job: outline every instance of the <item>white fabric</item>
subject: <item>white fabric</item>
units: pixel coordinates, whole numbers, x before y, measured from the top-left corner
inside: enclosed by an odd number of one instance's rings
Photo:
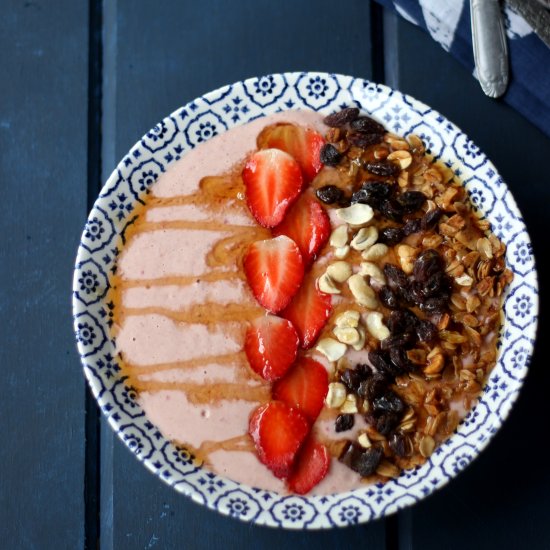
[[[445,50],[449,51],[455,35],[464,6],[465,0],[418,0],[429,32],[433,39],[440,43]]]

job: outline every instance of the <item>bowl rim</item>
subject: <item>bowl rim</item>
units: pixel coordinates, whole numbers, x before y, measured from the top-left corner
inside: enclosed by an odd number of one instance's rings
[[[193,108],[198,102],[215,103],[216,99],[235,87],[242,86],[243,90],[264,79],[282,79],[285,84],[295,88],[301,78],[329,78],[348,83],[346,89],[349,93],[349,102],[356,101],[352,94],[352,84],[359,82],[366,86],[371,85],[378,91],[382,92],[390,98],[400,96],[408,106],[415,106],[424,112],[429,112],[443,121],[459,136],[463,136],[467,143],[474,143],[456,125],[422,102],[408,95],[393,89],[388,86],[367,80],[339,74],[313,71],[276,73],[250,78],[217,88],[191,101],[171,113],[148,132],[130,148],[128,153],[121,159],[103,186],[88,216],[86,225],[81,235],[75,265],[73,280],[72,307],[75,335],[77,339],[77,347],[87,381],[97,403],[113,429],[125,445],[151,472],[178,491],[190,497],[196,502],[204,505],[225,515],[233,515],[227,506],[221,506],[212,499],[207,499],[191,485],[184,483],[179,485],[162,476],[152,460],[136,453],[125,437],[120,422],[115,414],[109,414],[102,405],[104,389],[95,375],[87,366],[85,359],[89,354],[87,346],[79,336],[79,320],[81,315],[87,311],[88,306],[84,305],[78,296],[79,282],[82,264],[94,257],[94,253],[84,247],[88,224],[92,219],[95,208],[105,202],[105,192],[119,180],[124,169],[125,159],[132,153],[142,148],[145,141],[159,126],[168,124],[184,110]],[[530,262],[532,267],[530,284],[533,290],[533,307],[530,315],[533,319],[529,324],[530,345],[520,379],[516,380],[517,386],[507,399],[506,406],[496,414],[492,413],[492,433],[472,449],[473,453],[459,471],[437,481],[426,494],[415,500],[397,503],[395,506],[378,513],[374,512],[356,523],[364,523],[393,513],[422,499],[445,485],[476,458],[487,445],[507,417],[518,396],[532,356],[537,331],[539,302],[538,297],[538,279],[534,257],[531,252]],[[293,522],[269,521],[269,516],[251,518],[244,518],[238,515],[239,519],[257,524],[288,528],[307,529],[332,528],[342,524],[318,524],[313,521],[309,523],[297,525]],[[508,206],[517,213],[517,219],[522,237],[530,248],[530,240],[523,219],[512,194],[507,185],[501,179]],[[283,495],[269,491],[264,491],[282,502],[295,500],[304,501],[317,501],[320,497],[297,497],[293,495]],[[263,111],[258,116],[234,123],[226,122],[227,129],[244,124],[264,115],[265,106],[259,108]],[[499,179],[498,172],[489,159],[479,152],[486,161],[483,165],[491,168]],[[353,497],[362,488],[337,494],[343,497]],[[121,233],[114,231],[113,238],[118,242]],[[501,351],[499,351],[496,368],[503,359]],[[132,202],[140,201],[139,196],[133,196]],[[136,418],[146,418],[144,411]],[[99,302],[108,294],[106,289]],[[182,133],[184,125],[175,132]],[[155,158],[156,152],[152,151],[151,159]],[[167,161],[166,166],[171,165],[175,161]],[[447,441],[452,440],[457,434],[453,434]],[[467,183],[460,177],[461,184]],[[472,411],[479,407],[476,403]],[[195,471],[204,469],[198,466]],[[253,489],[248,486],[243,486],[247,489]],[[222,479],[227,480],[221,476],[216,476]],[[430,464],[429,460],[424,466]],[[243,485],[233,481],[239,486]],[[329,106],[334,110],[334,105]],[[445,443],[438,448],[444,447]]]

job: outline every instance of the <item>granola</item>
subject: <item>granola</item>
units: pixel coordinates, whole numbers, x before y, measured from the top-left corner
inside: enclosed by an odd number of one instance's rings
[[[341,449],[340,460],[369,481],[381,481],[398,476],[401,470],[421,465],[456,429],[462,417],[473,406],[497,358],[496,345],[501,323],[502,294],[513,277],[505,262],[505,245],[490,231],[490,224],[475,213],[466,190],[447,166],[431,158],[420,136],[410,135],[405,138],[384,131],[378,123],[350,108],[324,119],[329,128],[321,158],[332,167],[321,172],[313,183],[318,200],[335,209],[340,225],[333,230],[330,242],[336,262],[329,264],[319,281],[319,289],[347,299],[344,312],[338,309],[323,331],[317,350],[333,362],[338,360],[325,404],[336,413],[336,430],[344,434],[353,424],[348,418],[352,410],[362,412],[369,425]],[[364,335],[369,365],[348,362],[342,343],[350,349]],[[357,265],[360,272],[351,275]]]

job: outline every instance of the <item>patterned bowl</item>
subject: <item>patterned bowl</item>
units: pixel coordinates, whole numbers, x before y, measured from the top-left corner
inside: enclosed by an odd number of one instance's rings
[[[360,79],[324,73],[287,73],[254,78],[221,88],[195,100],[168,116],[144,136],[121,161],[103,188],[88,218],[78,251],[73,284],[74,329],[84,371],[97,402],[120,438],[146,467],[176,490],[209,507],[242,520],[265,525],[297,529],[327,528],[367,522],[417,502],[445,484],[467,466],[487,444],[505,419],[518,395],[532,353],[537,323],[538,300],[537,279],[529,236],[512,195],[492,164],[473,142],[451,122],[421,102],[390,88]],[[110,334],[114,305],[106,300],[109,283],[109,273],[113,271],[120,248],[120,236],[132,221],[134,207],[161,173],[196,145],[234,126],[245,123],[263,115],[285,110],[305,108],[327,113],[354,104],[384,123],[389,130],[401,134],[415,133],[421,136],[432,154],[449,166],[466,186],[477,210],[491,221],[494,231],[507,245],[507,261],[515,276],[505,298],[505,320],[499,343],[499,359],[489,378],[478,403],[459,426],[455,434],[439,447],[427,463],[384,484],[375,484],[346,493],[312,497],[287,496],[246,486],[216,475],[194,464],[189,454],[178,449],[162,436],[140,408],[132,388],[126,386],[117,363],[115,344]]]

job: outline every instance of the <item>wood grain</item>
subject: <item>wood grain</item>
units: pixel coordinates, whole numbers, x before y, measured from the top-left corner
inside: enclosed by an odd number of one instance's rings
[[[0,22],[0,43],[2,74],[0,90],[0,231],[2,242],[0,249],[0,355],[2,394],[0,401],[0,469],[0,546],[16,548],[82,548],[84,536],[84,409],[85,385],[75,348],[70,311],[70,292],[74,259],[87,208],[86,181],[86,152],[88,9],[87,3],[57,0],[55,10],[47,9],[43,2],[2,2]]]

